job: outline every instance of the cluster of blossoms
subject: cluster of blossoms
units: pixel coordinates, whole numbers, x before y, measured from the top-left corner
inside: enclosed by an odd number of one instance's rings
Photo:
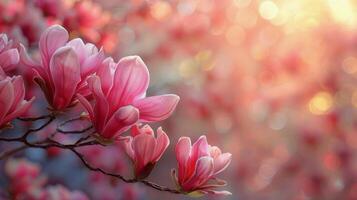
[[[70,40],[68,32],[62,26],[54,25],[44,31],[40,38],[39,44],[40,58],[29,56],[25,47],[21,44],[15,46],[3,35],[1,36],[0,51],[1,74],[0,91],[0,127],[9,126],[12,120],[25,114],[33,102],[33,98],[28,101],[24,100],[25,92],[24,85],[21,76],[8,77],[5,73],[19,62],[18,66],[28,68],[34,71],[33,79],[41,89],[49,105],[49,109],[54,116],[68,111],[79,103],[85,109],[87,118],[93,125],[95,132],[91,136],[104,145],[109,145],[118,141],[132,161],[134,166],[135,180],[145,179],[168,147],[170,142],[169,138],[162,128],[158,128],[156,136],[149,125],[140,126],[142,123],[157,122],[167,119],[174,111],[179,100],[177,95],[170,94],[146,97],[146,93],[149,83],[149,75],[148,68],[140,57],[136,56],[124,57],[116,63],[111,57],[106,57],[102,49],[98,49],[94,44],[84,42],[78,38]],[[216,147],[209,146],[204,135],[191,148],[190,139],[185,137],[180,139],[176,147],[176,157],[179,163],[177,184],[179,193],[220,194],[231,194],[227,191],[222,192],[214,191],[216,187],[225,185],[225,181],[221,181],[215,177],[228,166],[231,160],[231,154],[227,153],[222,154],[220,150]],[[131,136],[123,136],[124,132],[132,128]]]
[[[22,159],[13,159],[6,162],[5,167],[5,173],[9,181],[9,189],[13,199],[18,199],[41,200],[59,200],[57,199],[66,200],[88,200],[89,198],[84,194],[78,191],[70,191],[66,188],[60,185],[56,185],[46,186],[47,177],[41,174],[41,170],[39,166],[26,160]]]

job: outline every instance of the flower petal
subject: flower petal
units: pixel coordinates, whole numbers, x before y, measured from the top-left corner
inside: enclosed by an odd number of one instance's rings
[[[21,101],[17,106],[13,112],[9,113],[10,114],[6,116],[4,120],[6,124],[6,122],[8,122],[17,117],[19,117],[25,114],[31,106],[32,104],[35,99],[35,97],[34,97],[28,101],[24,100]]]
[[[136,56],[130,56],[122,58],[118,63],[118,66],[115,71],[113,85],[109,92],[108,99],[109,102],[112,102],[111,108],[115,110],[116,109],[121,106],[130,104],[136,98],[141,95],[145,93],[148,87],[149,81],[149,73],[147,68],[145,64],[140,57]]]
[[[55,93],[54,94],[53,105],[57,109],[62,109],[68,107],[72,101],[78,84],[81,80],[80,73],[80,68],[77,55],[71,47],[62,47],[55,52],[51,60],[50,65],[50,71],[54,86]]]
[[[102,88],[104,94],[108,94],[109,91],[112,86],[115,69],[117,65],[116,64],[111,57],[109,57],[104,60],[98,69],[97,73],[96,74],[100,77]]]
[[[214,171],[214,167],[213,158],[212,158],[209,156],[203,156],[198,159],[196,163],[194,175],[182,185],[184,190],[193,190],[198,188],[207,182],[211,177]]]
[[[214,166],[215,170],[214,171],[215,175],[223,171],[227,168],[230,163],[232,158],[232,154],[228,153],[224,153],[222,154],[215,159],[214,160]]]
[[[152,161],[151,158],[153,157],[156,144],[155,138],[151,135],[145,134],[141,134],[135,137],[134,137],[132,145],[135,153],[135,166],[137,174],[138,175],[143,168]]]
[[[18,49],[10,49],[6,51],[1,53],[0,56],[0,68],[1,66],[4,70],[5,71],[9,71],[13,70],[15,66],[19,61],[19,54],[17,50]]]
[[[150,97],[141,99],[134,101],[134,106],[138,108],[140,112],[140,120],[144,122],[150,122],[161,121],[167,119],[172,113],[174,111],[179,100],[179,96],[171,94],[166,94],[168,95],[163,95]]]
[[[133,138],[129,136],[125,137],[120,138],[120,143],[122,147],[133,162],[135,161],[135,155],[134,151],[132,147],[132,144]]]
[[[81,104],[87,111],[92,122],[93,121],[95,120],[93,108],[89,101],[86,98],[79,94],[77,94],[77,98]]]
[[[111,138],[120,134],[126,131],[138,121],[138,117],[139,115],[138,111],[135,107],[128,105],[130,106],[125,106],[118,109],[108,121],[104,129],[100,134],[104,137],[107,138]]]
[[[14,97],[14,89],[13,84],[12,84],[10,79],[6,79],[2,81],[0,81],[0,123],[2,123],[4,118],[8,112],[12,105]]]
[[[68,33],[65,28],[59,25],[53,25],[45,30],[43,34],[41,35],[39,43],[39,48],[41,53],[42,63],[45,67],[45,69],[47,69],[50,59],[57,49],[65,45],[69,37]]]
[[[156,146],[155,147],[154,154],[152,160],[156,162],[159,160],[169,145],[170,143],[169,137],[167,135],[162,129],[160,126],[157,130]]]
[[[16,76],[12,78],[12,82],[14,89],[14,97],[13,101],[12,106],[9,110],[9,112],[13,112],[20,102],[21,101],[24,99],[25,93],[25,89],[23,80],[21,76]]]
[[[179,182],[182,183],[186,180],[187,176],[186,172],[187,170],[187,162],[188,162],[191,151],[191,141],[189,137],[180,137],[175,147],[175,151],[176,157],[178,164],[178,174]]]
[[[95,121],[93,122],[96,129],[96,130],[100,132],[103,131],[105,123],[107,122],[107,118],[110,116],[108,114],[109,110],[109,106],[107,100],[104,95],[101,88],[101,85],[99,77],[95,75],[92,75],[87,79],[88,85],[93,94],[95,101],[94,111],[95,117]]]

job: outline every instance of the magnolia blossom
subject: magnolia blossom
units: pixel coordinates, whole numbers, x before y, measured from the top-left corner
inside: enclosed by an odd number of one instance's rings
[[[78,98],[87,111],[94,126],[99,135],[104,138],[109,139],[119,135],[127,130],[137,122],[154,122],[163,120],[169,117],[174,110],[179,100],[179,96],[171,94],[149,97],[145,97],[149,82],[149,73],[146,66],[140,57],[136,56],[123,57],[117,64],[111,58],[107,58],[102,64],[95,75],[88,78],[88,85],[93,94],[95,104],[93,105],[79,93]]]
[[[17,117],[21,116],[27,112],[33,102],[34,98],[28,101],[24,100],[25,92],[24,84],[23,80],[21,76],[7,77],[6,78],[5,74],[0,67],[0,128],[7,125],[10,121]]]
[[[161,157],[168,146],[170,142],[168,137],[160,126],[157,130],[157,135],[156,139],[153,129],[148,125],[146,125],[141,128],[135,125],[132,129],[131,136],[123,138],[122,142],[124,149],[129,157],[130,157],[134,164],[135,170],[135,176],[140,179],[146,178],[148,176],[155,165]]]
[[[85,80],[88,75],[94,73],[104,58],[104,54],[102,50],[98,50],[93,44],[89,43],[84,44],[82,40],[78,38],[68,41],[69,36],[67,31],[62,27],[58,25],[54,25],[45,30],[45,31],[41,36],[39,43],[41,57],[41,61],[39,62],[34,61],[27,55],[23,46],[20,49],[21,61],[23,64],[32,68],[37,72],[37,76],[35,80],[39,85],[43,91],[50,106],[55,110],[62,110],[74,104],[76,92],[86,96],[90,93],[86,88]]]
[[[217,147],[208,145],[207,140],[205,136],[201,136],[191,147],[191,142],[190,138],[186,137],[181,137],[178,142],[175,148],[176,158],[178,162],[178,177],[175,172],[177,171],[173,170],[173,176],[181,190],[188,193],[201,195],[202,194],[219,194],[228,195],[232,193],[226,191],[215,191],[214,189],[217,187],[226,185],[226,182],[222,180],[216,178],[216,175],[225,170],[230,163],[232,154],[228,153],[221,153],[221,150]]]
[[[19,61],[19,54],[17,49],[15,48],[12,40],[9,40],[6,34],[0,34],[0,68],[2,68],[5,72],[13,70],[16,65]]]

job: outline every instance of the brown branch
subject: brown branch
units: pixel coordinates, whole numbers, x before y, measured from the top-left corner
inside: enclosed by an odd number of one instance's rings
[[[41,130],[47,126],[55,119],[55,115],[49,115],[47,118],[50,118],[46,122],[37,128],[28,129],[22,136],[15,138],[0,138],[0,141],[11,142],[20,142],[24,144],[24,145],[16,149],[11,150],[7,152],[0,156],[0,159],[4,158],[29,147],[34,148],[40,148],[45,149],[55,147],[69,150],[74,153],[89,170],[99,172],[105,175],[117,178],[121,180],[126,183],[138,183],[138,182],[157,190],[162,191],[168,192],[176,194],[183,194],[178,190],[169,188],[146,180],[128,179],[121,175],[108,172],[98,167],[94,167],[87,162],[82,154],[77,151],[76,148],[85,146],[98,145],[102,145],[96,140],[90,140],[90,136],[88,136],[81,138],[72,144],[63,144],[54,140],[50,138],[46,138],[45,140],[37,142],[32,143],[27,140],[28,135]],[[40,119],[47,119],[44,117],[39,117],[35,118],[31,118],[35,121]],[[79,118],[69,120],[61,124],[63,125],[68,122],[78,120]],[[74,132],[81,132],[81,130],[77,131],[71,131]],[[28,117],[28,121],[32,121],[29,119]]]

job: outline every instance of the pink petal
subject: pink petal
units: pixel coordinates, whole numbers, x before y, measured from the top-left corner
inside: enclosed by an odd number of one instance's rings
[[[152,122],[161,121],[167,119],[172,113],[174,111],[179,100],[179,98],[177,95],[167,94],[168,95],[163,95],[150,97],[141,99],[134,101],[134,106],[138,108],[140,112],[140,120],[144,122]]]
[[[0,66],[0,81],[6,78],[6,75],[2,68]]]
[[[7,122],[8,122],[17,117],[19,117],[23,115],[28,111],[32,104],[35,99],[35,97],[34,97],[28,101],[24,100],[18,104],[15,110],[5,117],[4,121]]]
[[[14,95],[13,104],[9,111],[11,112],[15,110],[15,109],[18,105],[24,98],[25,94],[25,89],[23,80],[21,76],[17,76],[13,78],[12,77],[12,82],[14,89]]]
[[[154,154],[152,160],[156,162],[159,160],[169,145],[170,141],[168,136],[167,135],[162,129],[160,126],[157,130],[157,136],[155,149]]]
[[[71,46],[73,48],[77,55],[80,63],[81,64],[83,63],[86,57],[86,54],[85,45],[81,38],[76,38],[71,40],[65,45],[67,46]]]
[[[107,118],[111,116],[108,115],[109,110],[109,106],[107,100],[104,95],[101,88],[101,85],[99,77],[95,75],[89,77],[87,81],[89,87],[93,94],[95,101],[94,112],[95,116],[94,127],[95,125],[97,131],[103,131],[105,123],[107,122]]]
[[[132,161],[135,161],[135,155],[134,151],[132,147],[132,144],[133,138],[129,136],[128,137],[124,137],[120,138],[120,143],[122,147],[125,151]]]
[[[0,68],[1,66],[4,70],[5,71],[10,71],[14,69],[16,64],[18,64],[19,60],[19,54],[17,50],[18,49],[10,49],[6,51],[1,53],[0,56]]]
[[[120,134],[126,131],[138,121],[138,117],[139,115],[138,111],[135,107],[128,105],[130,106],[125,106],[118,109],[108,121],[104,129],[100,134],[104,137],[107,138],[111,138]]]
[[[208,181],[211,177],[214,171],[214,167],[213,158],[212,158],[209,156],[203,156],[198,159],[196,163],[194,175],[185,183],[183,185],[184,189],[193,189],[198,188]]]
[[[206,156],[210,156],[209,147],[206,136],[202,135],[192,146],[192,149],[190,157],[191,164],[196,162],[200,157]]]
[[[233,156],[229,153],[224,153],[222,154],[215,159],[214,160],[215,175],[223,171],[227,168],[231,161],[232,157]]]
[[[55,109],[62,109],[68,107],[72,101],[76,90],[77,86],[81,79],[80,74],[80,69],[78,59],[76,54],[71,47],[62,47],[55,52],[51,60],[50,65],[50,71],[54,86],[55,89],[53,102]]]
[[[186,180],[187,176],[186,172],[187,170],[187,162],[188,162],[191,150],[191,141],[189,137],[180,137],[175,147],[175,151],[176,157],[178,164],[178,172],[179,182],[182,183]]]
[[[92,105],[90,103],[86,98],[79,94],[77,94],[77,98],[81,104],[87,111],[92,122],[93,120],[94,122],[95,116],[94,118],[94,113]]]
[[[205,192],[207,194],[218,195],[222,195],[227,196],[228,195],[232,195],[232,193],[228,191],[222,191],[208,190],[203,190],[203,192]]]
[[[222,154],[220,149],[216,146],[210,146],[209,149],[210,149],[210,153],[211,157],[215,158],[214,159],[218,157]]]
[[[111,57],[109,57],[105,59],[99,67],[97,73],[96,73],[100,78],[103,91],[104,94],[108,94],[108,92],[112,86],[115,69],[117,65],[116,64]]]
[[[14,89],[13,85],[9,79],[5,79],[7,80],[0,81],[0,123],[4,122],[3,121],[4,116],[5,117],[12,105],[14,97]]]
[[[156,144],[155,138],[151,135],[145,134],[141,134],[135,137],[134,137],[132,145],[133,149],[135,153],[135,162],[136,170],[137,174],[140,174],[140,171],[150,162],[152,162],[151,158],[153,157],[154,151]]]
[[[99,67],[104,59],[104,55],[105,57],[103,50],[100,50],[98,53],[91,55],[85,59],[81,66],[81,76],[84,77],[88,76],[89,75],[94,73]]]
[[[111,108],[116,109],[121,106],[131,104],[134,99],[141,95],[145,93],[148,87],[149,81],[149,74],[148,70],[146,66],[140,57],[136,56],[129,56],[123,58],[118,62],[118,66],[115,71],[113,85],[109,93],[108,97],[108,101],[112,103]]]
[[[68,32],[62,26],[58,25],[53,25],[45,30],[43,34],[41,35],[39,43],[39,48],[41,53],[42,63],[45,67],[45,69],[47,69],[50,59],[57,49],[65,45],[69,37]]]

